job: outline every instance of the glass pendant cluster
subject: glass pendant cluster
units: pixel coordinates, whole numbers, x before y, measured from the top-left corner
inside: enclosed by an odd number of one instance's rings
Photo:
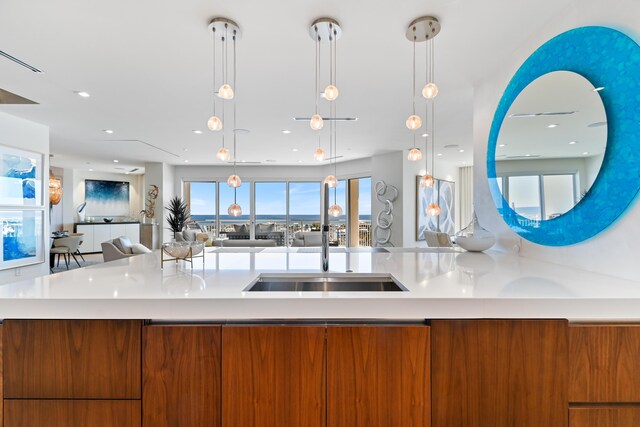
[[[406,30],[406,38],[413,43],[413,108],[411,116],[406,121],[406,127],[413,131],[414,145],[407,158],[411,161],[418,161],[423,158],[422,154],[416,146],[416,132],[422,125],[422,121],[416,113],[416,43],[425,42],[425,83],[421,91],[422,97],[426,99],[424,123],[427,128],[432,127],[427,135],[426,150],[431,143],[431,151],[430,156],[431,164],[429,169],[429,156],[425,157],[426,174],[420,178],[420,187],[425,188],[433,188],[435,183],[434,175],[435,163],[435,99],[439,92],[434,75],[434,39],[440,31],[441,26],[437,18],[430,16],[426,16],[415,19]],[[440,216],[440,208],[437,202],[437,191],[432,191],[433,198],[426,209],[426,214],[430,216]]]
[[[225,146],[225,135],[224,126],[226,105],[228,101],[233,101],[235,97],[234,91],[236,70],[235,71],[236,57],[235,43],[240,34],[238,25],[235,22],[225,18],[214,18],[210,23],[208,27],[211,32],[213,49],[212,56],[213,90],[213,113],[207,121],[207,125],[208,129],[214,132],[222,131],[222,147],[216,152],[216,159],[222,161],[228,161],[230,158],[230,151]],[[219,87],[217,80],[218,71],[217,62],[219,54],[220,58],[222,82]],[[232,69],[230,74],[229,70],[229,44],[232,43]],[[222,110],[221,118],[217,114],[216,108],[219,100],[221,103]],[[218,54],[215,46],[220,43],[220,53]],[[230,75],[234,76],[234,81],[231,81]]]
[[[238,130],[236,126],[237,122],[236,93],[237,89],[236,56],[236,42],[240,36],[240,28],[235,22],[225,18],[213,18],[208,27],[212,34],[213,42],[213,85],[214,89],[213,104],[213,114],[208,121],[208,128],[212,131],[222,131],[222,146],[216,154],[216,158],[221,161],[229,161],[231,153],[229,149],[225,147],[225,131],[224,127],[226,104],[232,102],[233,124],[233,172],[227,180],[228,186],[234,189],[234,201],[228,208],[228,214],[235,217],[242,215],[242,208],[237,202],[237,189],[242,185],[242,181],[237,172],[237,138]],[[221,48],[221,55],[222,82],[218,88],[216,79],[217,74],[216,61],[216,45],[219,41]],[[221,100],[222,106],[222,120],[216,114],[216,108],[217,98]],[[229,72],[229,45],[231,45],[231,72]]]
[[[309,123],[312,130],[317,131],[321,131],[324,127],[324,119],[320,113],[320,96],[328,101],[332,107],[333,102],[339,97],[339,90],[336,85],[336,59],[337,41],[340,37],[342,33],[339,24],[333,18],[318,18],[312,23],[309,29],[309,33],[315,45],[315,76],[314,93],[315,109]],[[322,77],[321,70],[322,44],[329,44],[329,80],[327,85],[321,93],[320,88]],[[314,151],[314,160],[323,162],[326,158],[325,152],[322,147],[320,135],[318,137],[318,145]],[[332,121],[336,118],[331,116],[328,120]],[[334,180],[329,180],[331,185]]]

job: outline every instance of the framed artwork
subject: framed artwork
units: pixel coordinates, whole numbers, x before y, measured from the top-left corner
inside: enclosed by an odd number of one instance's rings
[[[130,193],[129,182],[97,180],[85,179],[85,186],[86,216],[126,216],[130,215],[130,200],[129,195]]]
[[[433,188],[421,188],[420,183],[420,176],[416,176],[416,241],[424,241],[423,234],[425,230],[440,232],[444,232],[452,236],[455,231],[455,183],[450,181],[442,180],[435,180]],[[436,200],[441,210],[440,216],[433,216],[427,215],[426,210],[429,204]]]
[[[44,207],[43,190],[43,156],[42,154],[11,147],[0,145],[0,207]]]
[[[43,209],[37,210],[0,210],[0,222],[2,225],[2,238],[0,241],[0,270],[25,266],[44,262],[44,213]]]

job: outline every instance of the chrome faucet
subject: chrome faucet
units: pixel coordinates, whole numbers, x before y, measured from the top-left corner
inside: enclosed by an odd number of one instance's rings
[[[329,186],[327,183],[323,183],[323,197],[321,225],[322,241],[321,270],[326,273],[329,269],[329,200]]]

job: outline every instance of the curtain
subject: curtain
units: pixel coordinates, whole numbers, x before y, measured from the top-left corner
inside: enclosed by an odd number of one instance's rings
[[[472,220],[473,204],[473,166],[459,167],[459,192],[460,208],[459,206],[460,218],[459,227],[461,229],[467,226]]]

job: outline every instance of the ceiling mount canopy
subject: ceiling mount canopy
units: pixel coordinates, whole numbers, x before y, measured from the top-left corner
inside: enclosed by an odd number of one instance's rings
[[[315,42],[317,33],[317,41],[324,42],[336,41],[340,39],[342,35],[342,30],[339,24],[335,19],[326,17],[315,19],[309,29],[309,35]]]
[[[209,32],[214,32],[215,36],[218,41],[222,41],[222,37],[225,37],[225,29],[230,37],[234,33],[238,41],[241,37],[241,33],[240,28],[236,22],[230,19],[222,17],[216,17],[211,20],[208,26]]]
[[[416,19],[410,23],[406,31],[406,38],[410,41],[423,42],[434,38],[439,34],[441,27],[439,20],[432,16],[424,16]]]

